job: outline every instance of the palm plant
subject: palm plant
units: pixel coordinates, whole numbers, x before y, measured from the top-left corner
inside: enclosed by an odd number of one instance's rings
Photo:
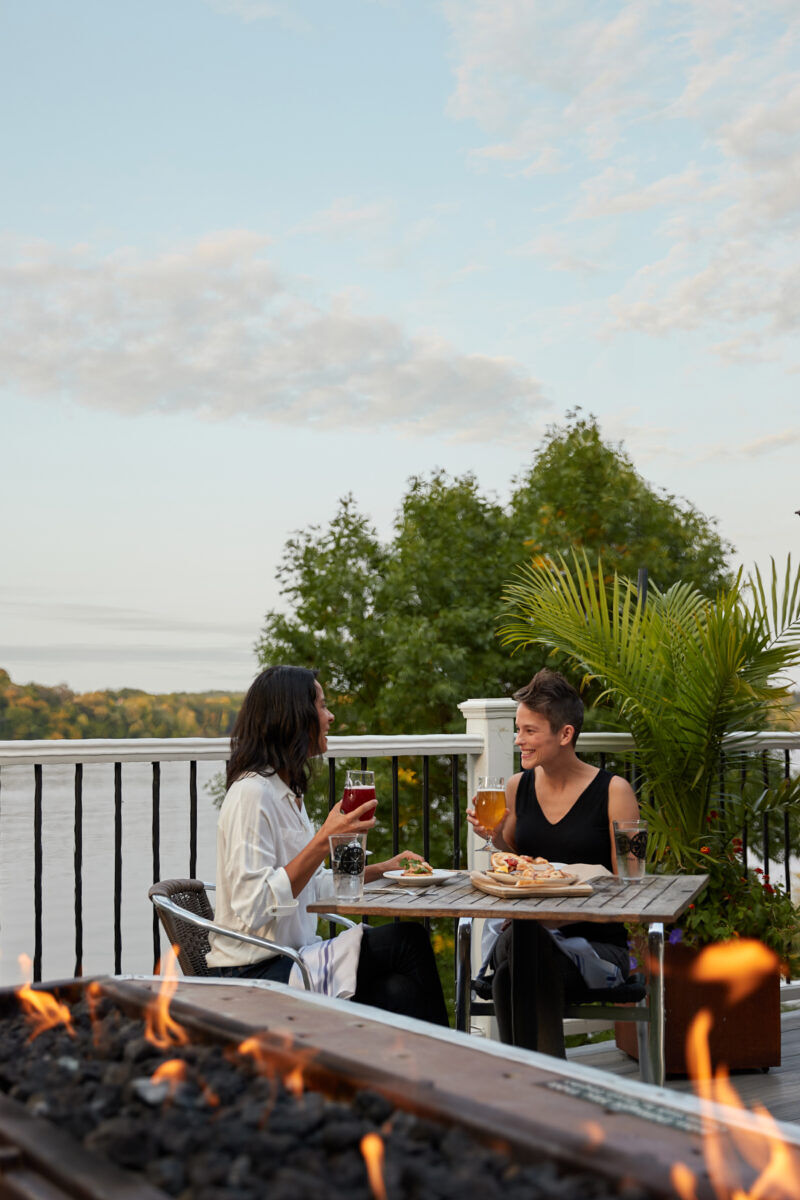
[[[770,886],[765,897],[758,879],[744,879],[733,834],[741,828],[743,796],[720,792],[722,753],[729,766],[737,732],[774,727],[788,710],[792,695],[779,677],[800,664],[800,571],[793,572],[790,558],[780,575],[774,562],[766,583],[757,569],[708,600],[692,587],[678,583],[663,593],[652,586],[646,604],[641,603],[634,581],[615,575],[609,579],[575,554],[572,560],[526,565],[506,587],[507,619],[499,633],[504,643],[517,649],[532,645],[548,647],[568,656],[580,684],[600,685],[600,699],[613,709],[616,721],[633,735],[643,779],[640,802],[650,827],[652,856],[665,871],[711,869],[722,911],[727,903],[730,917],[736,886],[759,887],[758,899],[784,904],[779,923],[787,927],[773,941],[783,944],[797,918],[789,899]],[[789,803],[800,794],[799,780],[764,788],[755,801],[760,812]],[[753,910],[753,895],[738,895],[743,910]],[[728,927],[711,916],[705,933]]]

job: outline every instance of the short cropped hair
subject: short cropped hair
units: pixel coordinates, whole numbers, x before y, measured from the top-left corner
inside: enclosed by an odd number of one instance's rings
[[[584,715],[584,705],[577,691],[564,676],[544,667],[525,686],[514,693],[513,699],[546,718],[554,735],[566,725],[571,725],[574,729],[572,744],[575,744],[582,728]]]

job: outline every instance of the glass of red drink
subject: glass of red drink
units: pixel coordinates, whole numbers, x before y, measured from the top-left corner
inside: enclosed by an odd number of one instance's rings
[[[341,808],[342,812],[347,813],[352,811],[369,801],[373,801],[377,806],[374,771],[347,771]],[[371,811],[363,815],[367,817],[373,815]]]

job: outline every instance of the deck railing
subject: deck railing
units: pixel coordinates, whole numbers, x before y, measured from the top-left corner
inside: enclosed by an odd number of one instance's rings
[[[72,854],[74,929],[74,975],[84,972],[84,877],[91,868],[84,839],[84,766],[98,763],[113,764],[113,788],[108,796],[113,824],[113,894],[109,899],[113,929],[113,955],[106,968],[120,974],[123,967],[123,803],[126,793],[126,764],[151,764],[150,807],[136,816],[150,823],[151,871],[153,882],[161,877],[162,843],[161,821],[162,763],[187,763],[186,796],[188,815],[187,874],[196,878],[198,857],[198,762],[224,762],[229,752],[228,739],[178,738],[0,742],[0,847],[6,835],[3,786],[9,768],[31,768],[29,831],[33,850],[33,877],[27,887],[4,895],[0,948],[2,956],[4,932],[21,912],[33,910],[32,971],[35,980],[43,977],[44,906],[43,822],[49,798],[44,771],[50,765],[72,765],[72,845],[62,847],[62,854]],[[358,761],[363,769],[371,760],[388,759],[391,784],[391,830],[393,853],[399,849],[399,809],[401,760],[421,760],[418,785],[422,816],[422,853],[429,855],[431,805],[430,766],[449,761],[449,818],[452,822],[452,866],[462,866],[464,838],[463,812],[478,774],[509,777],[514,771],[514,702],[493,700],[467,700],[460,708],[466,720],[465,734],[331,737],[327,755],[329,805],[336,803],[336,763]],[[790,776],[793,766],[792,755],[800,753],[800,734],[734,734],[730,750],[747,751],[757,770]],[[582,756],[626,775],[637,786],[635,744],[627,734],[584,733],[579,744]],[[785,812],[777,835],[768,816],[763,819],[757,840],[766,872],[780,840],[786,887],[791,888],[791,814]],[[160,958],[160,937],[157,921],[147,913],[146,886],[142,879],[140,920],[153,920],[153,957]],[[466,839],[466,861],[471,866],[474,843],[470,830]],[[203,810],[203,821],[215,819],[210,803]]]

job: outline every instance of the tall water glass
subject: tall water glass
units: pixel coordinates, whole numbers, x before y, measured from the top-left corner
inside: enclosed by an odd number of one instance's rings
[[[630,882],[640,881],[645,876],[647,853],[647,821],[640,819],[613,823],[618,875],[620,879]]]

